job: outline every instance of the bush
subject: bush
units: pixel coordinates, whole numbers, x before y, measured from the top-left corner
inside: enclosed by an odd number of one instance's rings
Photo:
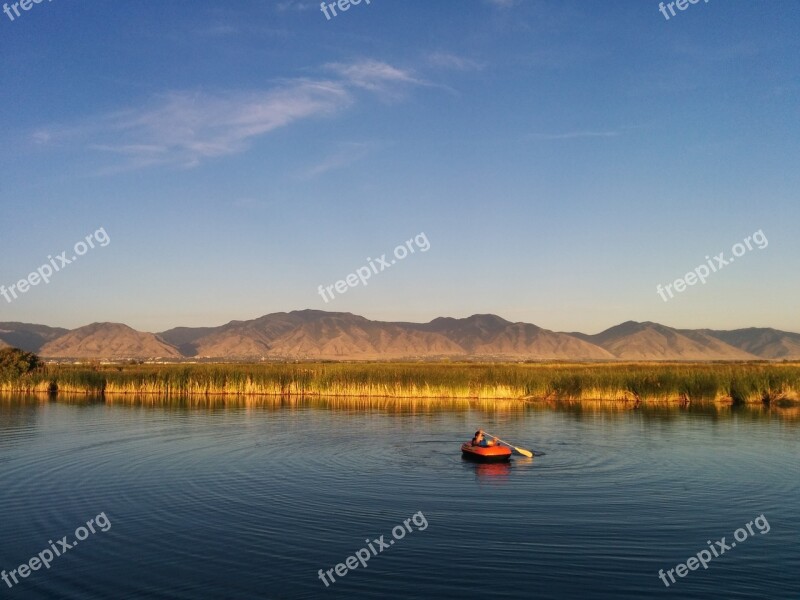
[[[0,350],[0,380],[5,381],[14,381],[35,370],[42,364],[38,356],[34,353],[26,352],[16,348],[5,348]]]

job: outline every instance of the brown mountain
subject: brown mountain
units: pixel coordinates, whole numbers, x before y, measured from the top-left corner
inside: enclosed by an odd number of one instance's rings
[[[0,325],[0,348],[5,345],[15,347],[30,352],[39,352],[44,344],[57,338],[70,331],[62,328],[56,328],[40,325],[28,324],[16,322],[2,322]]]
[[[267,357],[280,358],[294,357],[336,359],[387,359],[413,357],[456,356],[476,356],[537,359],[614,359],[613,355],[595,345],[562,333],[557,333],[524,323],[512,323],[494,315],[477,315],[464,319],[440,318],[425,324],[372,321],[353,314],[306,310],[272,314],[250,321],[234,321],[209,332],[184,328],[170,330],[160,334],[163,339],[199,356],[237,358]]]
[[[195,328],[187,327],[178,327],[158,334],[161,339],[174,346],[185,356],[192,357],[197,355],[197,348],[196,344],[198,339],[211,334],[221,329],[221,327],[199,327]]]
[[[163,332],[160,337],[172,343],[189,340],[194,355],[209,357],[247,358],[260,357],[284,358],[291,357],[336,359],[368,359],[452,355],[465,353],[460,347],[441,336],[411,329],[399,324],[374,321],[353,314],[306,310],[272,314],[249,321],[233,321],[210,332],[198,332],[196,336],[186,328]]]
[[[181,346],[193,356],[242,358],[274,356],[273,347],[278,338],[303,323],[302,319],[297,316],[302,310],[289,313],[275,313],[247,321],[232,321],[225,325],[213,328],[209,330],[189,328],[184,328],[179,332],[175,329],[159,334],[167,341],[173,343],[178,340],[178,332],[189,342]]]
[[[800,359],[800,334],[785,332],[769,328],[747,328],[729,331],[702,330],[703,332],[737,348],[766,359],[779,359],[796,360]]]
[[[719,360],[800,359],[800,334],[768,329],[742,329],[733,331],[681,330],[650,322],[626,322],[595,335],[553,332],[527,323],[513,323],[490,313],[461,319],[441,317],[425,323],[373,321],[357,315],[313,310],[303,310],[270,314],[256,319],[230,322],[216,327],[180,327],[156,334],[138,332],[122,324],[96,323],[72,331],[22,323],[0,323],[0,347],[10,345],[37,352],[45,358],[183,358],[197,356],[218,359],[299,358],[322,359],[382,359],[460,357],[524,360]]]
[[[156,357],[173,358],[181,357],[180,351],[153,334],[139,332],[123,324],[113,323],[94,323],[89,325],[73,330],[42,346],[39,353],[46,358],[152,358]]]
[[[759,357],[725,342],[702,331],[673,329],[656,323],[628,321],[595,335],[581,335],[580,337],[601,346],[618,358],[628,360],[753,360]]]
[[[462,355],[464,351],[454,342],[438,334],[412,329],[403,324],[374,321],[348,313],[326,313],[318,311],[301,311],[302,324],[277,340],[275,347],[276,354],[286,356],[305,356],[321,358],[391,358]]]
[[[612,354],[595,344],[564,333],[558,333],[530,324],[520,322],[513,323],[495,315],[483,314],[462,319],[446,318],[442,317],[422,325],[407,324],[424,331],[440,334],[456,343],[465,354],[473,356],[497,356],[533,359],[572,359],[576,360],[603,359],[609,360],[615,358]]]

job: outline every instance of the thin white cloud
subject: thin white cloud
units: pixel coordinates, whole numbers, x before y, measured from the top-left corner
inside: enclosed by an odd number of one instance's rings
[[[463,71],[478,70],[484,68],[484,64],[468,58],[449,53],[437,52],[428,56],[428,62],[432,65],[436,67],[444,68]]]
[[[32,134],[31,138],[34,144],[39,144],[44,145],[49,144],[52,140],[52,132],[45,130],[39,130]]]
[[[229,205],[238,209],[257,209],[271,206],[274,203],[267,200],[253,197],[240,197],[230,202]]]
[[[290,10],[305,11],[314,8],[319,8],[319,2],[312,2],[305,0],[284,0],[277,3],[276,8],[279,12],[282,12]]]
[[[369,60],[350,64],[334,63],[324,67],[338,76],[327,79],[296,79],[285,81],[270,90],[255,92],[236,92],[220,94],[173,92],[156,97],[148,106],[99,116],[70,127],[43,129],[32,134],[32,140],[39,145],[50,145],[62,143],[81,144],[92,150],[123,157],[123,164],[114,166],[111,171],[160,165],[193,167],[208,159],[243,152],[256,139],[275,130],[303,120],[332,116],[345,110],[356,102],[354,89],[364,89],[385,97],[395,97],[407,87],[424,83],[409,72],[379,61]],[[325,165],[318,165],[317,173],[325,172]],[[336,168],[332,163],[327,169]]]
[[[371,143],[357,142],[350,142],[348,143],[342,143],[336,151],[330,154],[317,164],[308,169],[303,173],[303,177],[307,178],[311,178],[319,176],[334,170],[345,168],[363,159],[370,151],[375,149],[376,145]]]
[[[134,158],[133,166],[170,163],[188,167],[195,166],[205,159],[242,152],[254,138],[302,119],[330,115],[348,106],[352,101],[348,93],[339,83],[318,81],[297,81],[276,89],[259,93],[238,93],[215,96],[204,94],[172,93],[162,97],[155,107],[115,114],[102,120],[105,130],[116,139],[125,140],[121,143],[94,144],[95,148],[126,154]]]
[[[425,81],[417,78],[411,71],[398,68],[383,62],[374,60],[364,60],[349,64],[337,63],[330,63],[325,65],[326,69],[337,74],[351,85],[360,88],[376,93],[384,97],[395,98],[410,85],[429,85]]]
[[[546,134],[540,133],[532,134],[531,137],[535,139],[552,140],[572,139],[581,138],[606,138],[619,136],[621,134],[616,131],[576,131],[571,132],[552,134]]]

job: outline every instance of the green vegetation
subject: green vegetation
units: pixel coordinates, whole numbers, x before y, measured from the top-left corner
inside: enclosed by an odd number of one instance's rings
[[[14,348],[4,348],[0,350],[0,382],[12,382],[17,381],[33,372],[42,365],[40,360],[35,354],[27,352]]]
[[[794,402],[800,400],[800,363],[748,363],[575,363],[492,364],[460,363],[334,363],[121,365],[50,365],[39,367],[30,362],[17,370],[15,376],[0,375],[0,390],[105,394],[158,394],[163,396],[208,395],[249,395],[392,398],[615,400],[636,403],[650,401],[680,402],[707,401],[746,403]]]

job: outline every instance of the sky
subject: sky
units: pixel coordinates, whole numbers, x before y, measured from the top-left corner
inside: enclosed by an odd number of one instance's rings
[[[312,309],[349,312],[380,320],[419,321],[487,312],[554,330],[595,333],[627,320],[653,321],[680,328],[773,327],[800,333],[800,250],[798,194],[800,187],[800,4],[794,1],[700,0],[667,19],[653,0],[371,0],[326,18],[318,3],[304,0],[218,2],[165,0],[159,2],[50,0],[0,14],[0,139],[4,156],[0,186],[0,284],[17,295],[0,296],[0,319],[72,328],[98,321],[122,322],[144,332],[179,326],[210,326],[281,311]],[[703,279],[685,277],[722,253],[726,264]],[[361,267],[367,285],[345,281]],[[675,279],[695,280],[681,291]]]

